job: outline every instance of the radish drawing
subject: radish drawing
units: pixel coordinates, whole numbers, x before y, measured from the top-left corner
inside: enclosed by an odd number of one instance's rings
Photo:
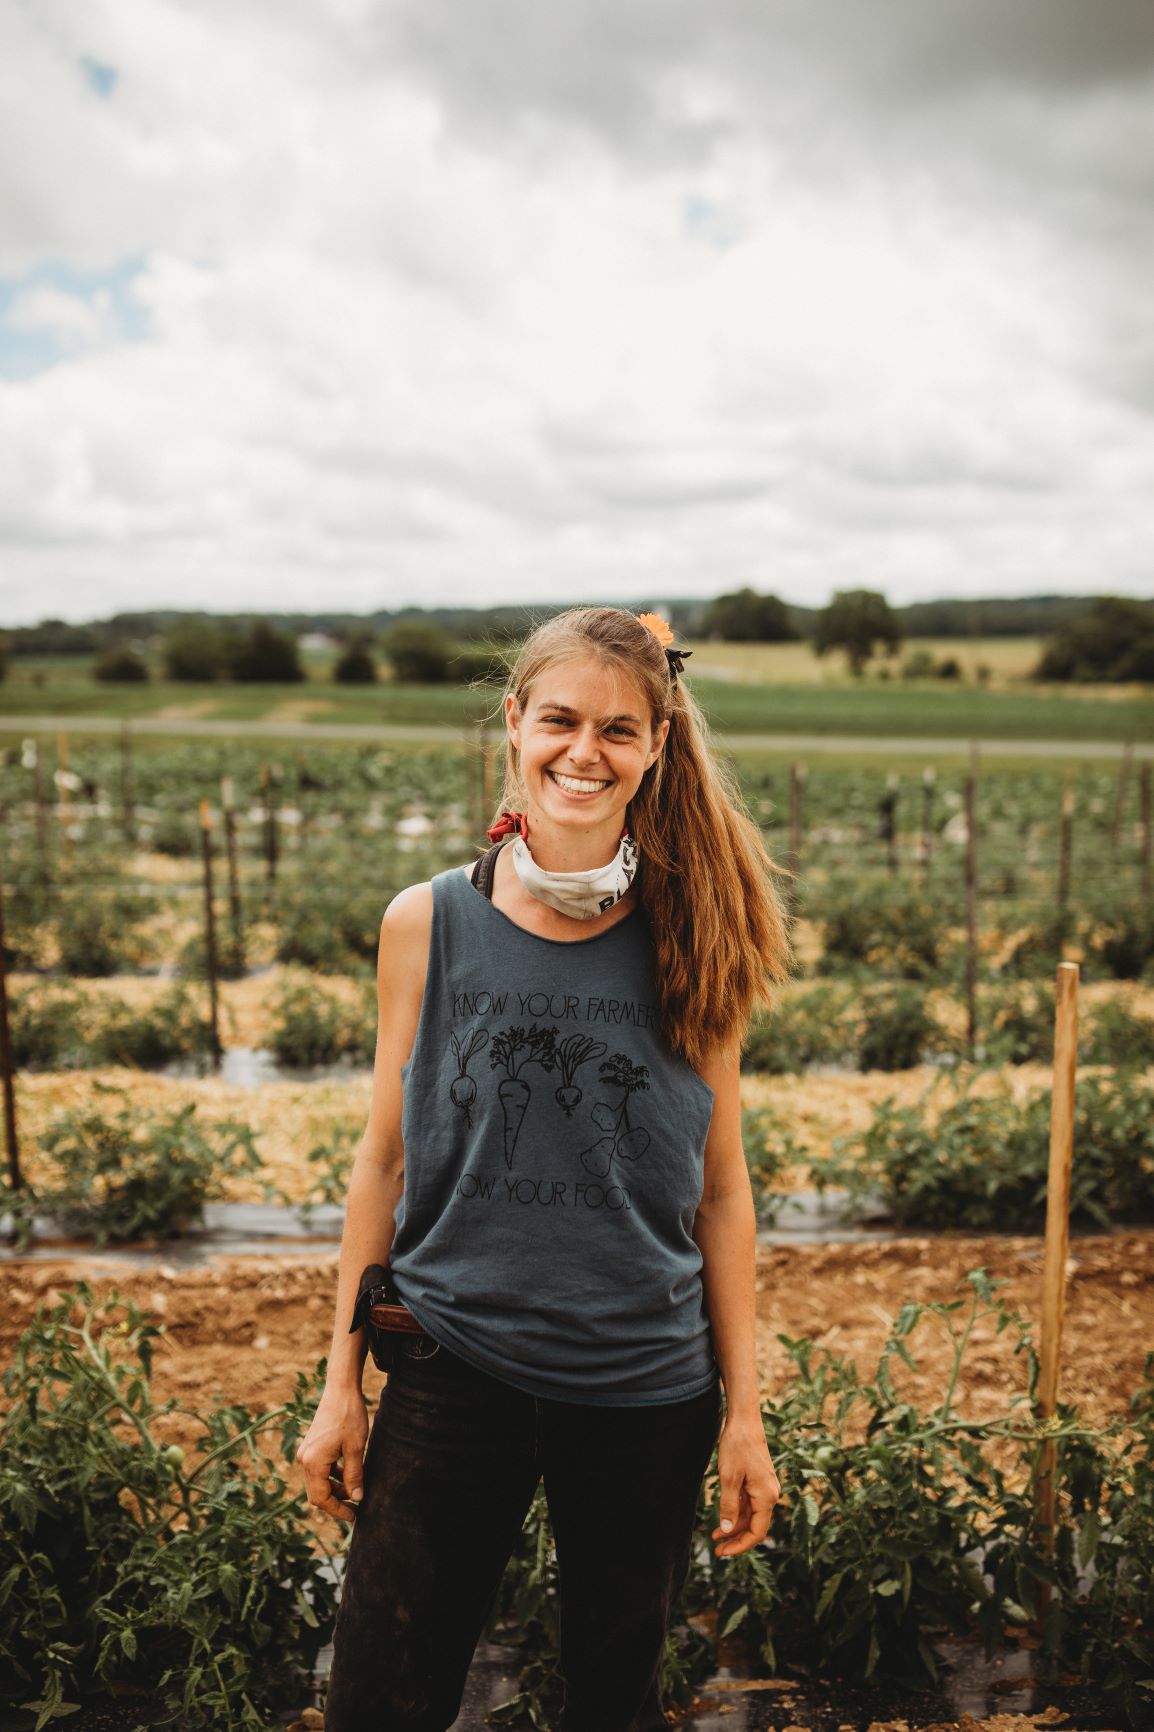
[[[615,1053],[600,1066],[600,1075],[609,1086],[623,1091],[620,1105],[616,1108],[604,1101],[597,1102],[590,1113],[594,1124],[604,1134],[579,1156],[587,1171],[600,1178],[608,1176],[614,1156],[631,1162],[642,1157],[650,1146],[650,1133],[643,1127],[630,1127],[627,1102],[632,1093],[650,1088],[648,1067],[633,1065],[624,1054]]]
[[[532,1025],[527,1032],[522,1028],[509,1028],[493,1037],[490,1057],[491,1069],[504,1068],[506,1075],[499,1085],[498,1094],[502,1107],[504,1127],[504,1150],[507,1167],[511,1168],[514,1150],[530,1097],[529,1086],[518,1074],[528,1063],[537,1063],[548,1072],[554,1069],[556,1028],[542,1028]]]
[[[573,1035],[556,1047],[556,1057],[562,1073],[562,1085],[555,1092],[555,1098],[570,1119],[582,1098],[582,1090],[574,1084],[575,1073],[580,1066],[605,1053],[607,1049],[605,1042],[595,1042],[587,1037]]]
[[[489,1044],[489,1033],[482,1028],[470,1031],[463,1045],[455,1033],[451,1034],[450,1041],[452,1050],[458,1065],[458,1075],[452,1083],[450,1092],[453,1104],[464,1112],[466,1125],[472,1126],[472,1107],[476,1097],[476,1084],[467,1069],[470,1060]]]

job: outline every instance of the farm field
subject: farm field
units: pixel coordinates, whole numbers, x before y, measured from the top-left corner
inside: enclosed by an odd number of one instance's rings
[[[903,1424],[977,1428],[988,1509],[1015,1510],[1029,1489],[1028,1360],[1017,1331],[983,1300],[958,1363],[946,1320],[966,1304],[976,1270],[1037,1338],[1055,964],[1080,963],[1079,1109],[1061,1396],[1100,1455],[1104,1532],[1149,1431],[1140,1404],[1154,1319],[1154,930],[1148,765],[981,763],[973,790],[973,935],[964,894],[970,839],[965,762],[789,761],[743,752],[734,767],[772,855],[786,863],[797,969],[771,1016],[754,1019],[742,1074],[743,1135],[765,1238],[758,1251],[758,1355],[767,1425],[780,1424],[788,1480],[774,1568],[797,1572],[846,1619],[859,1574],[807,1563],[806,1496],[830,1523],[899,1482],[923,1508],[900,1444],[885,1475],[869,1467],[872,1434],[899,1438]],[[0,1361],[10,1359],[41,1302],[57,1306],[88,1279],[97,1309],[114,1289],[163,1331],[153,1345],[151,1438],[196,1471],[206,1414],[279,1410],[327,1351],[336,1265],[332,1242],[188,1264],[185,1232],[204,1201],[273,1204],[287,1221],[320,1204],[339,1206],[368,1105],[375,1024],[375,950],[382,909],[401,886],[473,857],[493,804],[496,765],[471,736],[435,747],[140,741],[126,760],[116,739],[21,742],[0,755],[6,950],[22,1172],[41,1216],[60,1215],[49,1238],[10,1189],[0,1199],[26,1237],[3,1257],[11,1301],[0,1321]],[[787,1241],[772,1230],[790,1202],[826,1190],[867,1226],[850,1242]],[[764,1614],[754,1583],[713,1581],[698,1572],[693,1605],[731,1617],[740,1598],[754,1654]],[[209,804],[220,1068],[211,1052],[200,800]],[[884,1594],[870,1613],[883,1673],[909,1648]],[[838,1438],[818,1387],[827,1373],[861,1386]],[[1064,1477],[1062,1510],[1083,1551],[1091,1545],[1081,1490]],[[844,1498],[832,1499],[813,1450],[841,1451],[849,1465]],[[336,1530],[303,1507],[292,1519],[318,1555]],[[943,1560],[912,1593],[918,1616],[934,1622],[930,1581],[951,1567]],[[1085,1634],[1066,1636],[1065,1663],[1098,1664]],[[1062,1590],[1072,1630],[1077,1624],[1070,1564]],[[891,1347],[904,1317],[912,1367]],[[1001,1589],[1007,1609],[1027,1590],[1024,1576]],[[293,1497],[301,1482],[287,1458],[278,1469]],[[1127,1542],[1145,1570],[1144,1529]],[[1108,1616],[1129,1616],[1121,1586]],[[796,1652],[778,1630],[783,1665]],[[105,1238],[108,1261],[86,1248]]]
[[[906,649],[957,659],[964,673],[960,680],[904,680],[897,676],[901,660],[876,663],[860,680],[851,677],[840,654],[818,659],[807,644],[761,645],[697,643],[688,673],[694,693],[716,731],[878,736],[911,734],[929,737],[1041,740],[1070,739],[1149,742],[1154,740],[1154,696],[1143,686],[1035,685],[1026,677],[1038,651],[1036,640],[913,640]],[[339,685],[328,679],[330,657],[306,661],[307,681],[294,684],[185,684],[156,679],[140,686],[96,683],[85,659],[56,657],[14,662],[0,688],[0,716],[103,717],[134,720],[379,724],[402,723],[457,727],[499,708],[499,691],[479,686],[396,684],[384,677],[372,686]],[[990,670],[980,681],[977,668]]]

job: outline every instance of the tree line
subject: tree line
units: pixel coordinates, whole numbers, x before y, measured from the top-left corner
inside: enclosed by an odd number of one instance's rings
[[[0,679],[12,655],[95,654],[94,676],[107,682],[147,681],[150,677],[150,655],[157,654],[163,678],[176,681],[298,682],[307,679],[298,636],[320,630],[337,645],[329,677],[337,683],[372,683],[378,676],[378,655],[388,663],[393,679],[426,683],[502,678],[506,667],[502,651],[565,603],[545,608],[399,610],[367,616],[331,615],[218,618],[210,615],[170,612],[123,614],[82,626],[54,620],[11,630],[0,642]],[[1003,624],[1011,619],[1021,628],[1047,617],[1057,621],[1032,675],[1039,680],[1154,682],[1154,603],[1120,597],[1032,598],[1019,602],[929,603],[894,609],[881,592],[863,589],[838,591],[823,609],[800,609],[771,594],[744,588],[707,601],[666,604],[677,634],[709,641],[775,643],[809,640],[818,656],[839,650],[857,676],[876,658],[893,659],[905,641],[933,627],[935,636],[960,636],[943,627],[965,610],[973,636],[990,609]],[[900,670],[905,678],[958,678],[963,670],[955,655],[936,658],[923,648],[910,654]]]

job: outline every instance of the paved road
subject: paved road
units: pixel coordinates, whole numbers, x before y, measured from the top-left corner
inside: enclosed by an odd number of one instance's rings
[[[206,720],[141,717],[131,720],[133,734],[271,739],[308,738],[329,741],[392,743],[461,743],[464,728],[424,724]],[[964,738],[893,737],[744,733],[712,736],[721,749],[728,752],[784,753],[800,756],[828,753],[928,757],[969,754],[971,742]],[[983,755],[994,757],[1034,757],[1050,759],[1119,759],[1125,749],[1120,741],[982,739],[976,742]],[[122,724],[119,718],[72,715],[62,717],[25,715],[0,717],[0,733],[37,734],[62,732],[119,735]],[[1154,760],[1154,742],[1137,741],[1132,747],[1135,758]]]

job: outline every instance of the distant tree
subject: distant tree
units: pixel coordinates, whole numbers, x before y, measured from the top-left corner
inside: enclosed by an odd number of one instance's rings
[[[392,668],[394,680],[404,683],[444,683],[450,678],[449,664],[454,647],[451,639],[437,627],[417,621],[406,621],[395,625],[382,635],[384,653]]]
[[[234,680],[252,683],[288,683],[304,681],[307,676],[301,662],[296,638],[292,634],[280,631],[263,619],[254,622],[230,655],[230,670]]]
[[[220,627],[210,621],[195,618],[179,621],[171,628],[162,646],[162,664],[167,678],[184,682],[205,682],[220,679],[228,672],[228,641]]]
[[[358,633],[352,637],[344,647],[333,667],[332,678],[336,683],[363,684],[375,683],[377,676],[376,666],[372,652],[372,638],[368,634]]]
[[[10,648],[8,639],[0,635],[0,682],[7,677],[10,654]]]
[[[935,664],[933,654],[924,648],[919,648],[907,657],[901,666],[901,677],[908,680],[919,679],[927,679],[933,677],[935,672]]]
[[[860,675],[878,646],[892,655],[900,647],[902,636],[898,620],[882,593],[865,590],[836,592],[828,606],[818,613],[813,646],[817,655],[822,656],[834,649],[844,649],[854,675]]]
[[[1097,598],[1085,611],[1060,629],[1049,642],[1031,675],[1039,681],[1154,681],[1154,604],[1123,597],[1108,596]]]
[[[792,621],[786,604],[775,595],[759,593],[748,587],[715,598],[705,609],[701,623],[701,633],[707,637],[718,637],[730,642],[775,642],[796,641],[800,635]]]
[[[93,677],[98,681],[109,683],[146,683],[150,677],[147,663],[130,644],[111,644],[96,660],[93,667]]]

